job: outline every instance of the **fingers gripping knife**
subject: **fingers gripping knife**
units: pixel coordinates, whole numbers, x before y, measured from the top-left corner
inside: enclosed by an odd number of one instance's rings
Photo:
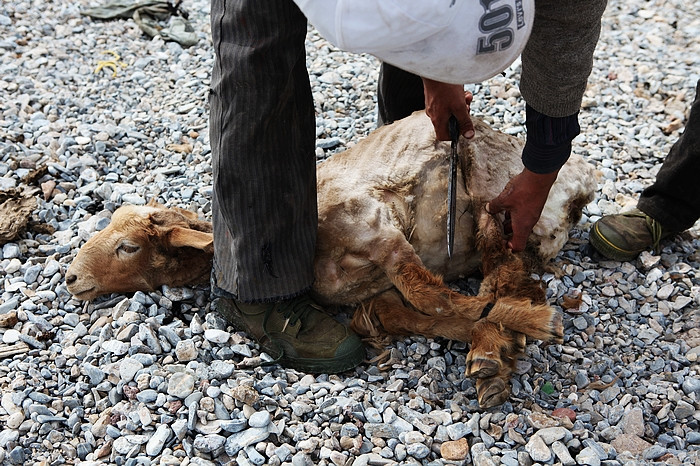
[[[456,118],[453,114],[449,119],[449,132],[451,140],[451,146],[450,167],[448,185],[448,195],[447,200],[448,204],[447,221],[447,247],[448,257],[452,257],[454,242],[456,215],[456,194],[457,172],[457,149],[459,134],[459,126]]]

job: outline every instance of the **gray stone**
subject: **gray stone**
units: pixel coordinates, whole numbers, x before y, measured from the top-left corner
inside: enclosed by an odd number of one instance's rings
[[[700,432],[696,431],[691,431],[687,433],[685,438],[688,443],[695,445],[700,444]]]
[[[185,398],[193,392],[195,380],[193,376],[185,372],[176,372],[170,376],[167,387],[167,393],[172,396],[182,399]]]
[[[83,364],[83,368],[86,374],[89,378],[92,385],[97,385],[104,380],[105,374],[103,370],[90,364]]]
[[[566,428],[562,427],[550,427],[538,430],[534,435],[540,436],[547,445],[549,445],[556,441],[564,439],[564,441],[568,441],[572,436],[572,435]]]
[[[137,400],[143,403],[152,403],[157,400],[158,395],[158,391],[151,389],[145,389],[136,394]]]
[[[187,426],[187,419],[179,419],[172,423],[171,428],[176,438],[181,441],[184,438],[188,431]]]
[[[551,449],[563,466],[572,466],[576,465],[576,462],[569,452],[567,447],[561,442],[556,441],[551,444]]]
[[[11,463],[21,465],[25,464],[26,458],[24,450],[21,446],[16,446],[10,451],[9,455],[9,459]]]
[[[211,434],[207,435],[201,435],[196,437],[193,443],[194,448],[204,453],[214,453],[218,451],[223,449],[226,441],[226,437],[216,434]]]
[[[622,429],[623,433],[637,436],[638,437],[643,437],[645,429],[643,415],[641,408],[633,408],[623,416],[618,426]]]
[[[463,422],[457,422],[447,426],[447,433],[450,439],[454,441],[454,440],[458,440],[462,438],[471,433],[471,429],[468,425]]]
[[[186,340],[181,340],[176,343],[175,354],[179,361],[186,362],[191,361],[196,359],[198,355],[198,351],[193,340],[188,339]]]
[[[172,429],[166,424],[160,424],[154,433],[146,443],[146,453],[150,456],[155,456],[159,454],[167,441],[173,433]]]
[[[691,404],[683,400],[679,400],[674,410],[674,414],[677,419],[680,420],[686,419],[691,417],[696,413],[695,407]]]
[[[552,453],[549,448],[544,441],[541,436],[533,436],[528,442],[525,446],[525,449],[534,462],[547,462],[552,458]]]
[[[221,426],[224,431],[232,433],[240,432],[247,427],[247,421],[244,419],[230,419],[232,420],[227,420],[221,423]]]
[[[234,456],[241,450],[249,445],[253,445],[268,438],[270,432],[265,428],[250,428],[240,432],[231,434],[227,439],[225,443],[225,451],[230,456]]]
[[[271,420],[271,416],[269,412],[265,411],[260,411],[252,414],[249,418],[248,423],[250,427],[259,428],[263,428],[270,424]]]
[[[382,416],[381,415],[378,410],[374,407],[370,407],[365,410],[365,417],[369,423],[379,423],[383,422]]]
[[[412,443],[407,445],[406,450],[408,455],[413,457],[417,459],[421,459],[425,458],[430,454],[430,450],[427,446],[422,443]]]
[[[382,423],[366,423],[364,426],[365,431],[365,435],[370,438],[376,437],[381,438],[394,438],[398,437],[398,433],[395,427],[390,424]]]
[[[579,465],[596,466],[601,466],[601,459],[593,448],[587,447],[582,450],[576,456],[576,460]]]
[[[262,455],[252,446],[248,446],[243,450],[251,463],[258,466],[265,464],[266,458]]]
[[[682,384],[682,388],[684,392],[688,395],[695,393],[700,400],[700,378],[694,377],[685,377],[685,378]]]
[[[127,382],[131,381],[139,370],[143,369],[143,364],[135,359],[129,357],[125,357],[120,363],[119,368],[119,374],[122,381]]]
[[[643,458],[649,460],[655,460],[666,454],[668,450],[660,445],[653,445],[647,449],[643,453]]]
[[[359,431],[358,427],[354,424],[350,423],[346,423],[341,427],[340,434],[342,436],[351,437],[355,437],[359,435]]]

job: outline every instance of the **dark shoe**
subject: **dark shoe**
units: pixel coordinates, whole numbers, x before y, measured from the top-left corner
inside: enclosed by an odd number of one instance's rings
[[[657,250],[661,240],[677,233],[670,231],[665,231],[661,224],[638,209],[620,214],[604,216],[593,225],[589,233],[590,243],[603,255],[610,259],[620,261],[632,261],[644,250],[652,249]]]
[[[310,373],[339,373],[356,367],[365,358],[365,351],[361,339],[349,329],[323,312],[321,307],[306,295],[295,298],[272,303],[256,304],[246,304],[227,298],[217,298],[212,303],[212,308],[222,314],[233,327],[256,338],[263,350],[283,366]]]

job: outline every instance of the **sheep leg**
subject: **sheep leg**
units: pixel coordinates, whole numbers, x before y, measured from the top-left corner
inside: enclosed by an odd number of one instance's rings
[[[553,308],[545,304],[534,304],[528,299],[522,299],[507,297],[502,297],[496,301],[495,305],[485,318],[489,322],[503,326],[512,331],[524,334],[534,339],[550,342],[563,343],[563,322],[562,315]]]
[[[442,278],[430,272],[424,265],[409,243],[401,236],[389,257],[374,262],[383,269],[393,284],[410,304],[425,315],[446,317],[451,316],[458,316],[471,322],[478,320],[484,307],[489,303],[489,297],[469,297],[452,290],[445,285]]]
[[[467,367],[466,374],[477,377],[476,387],[478,404],[484,409],[499,405],[506,401],[510,395],[510,378],[513,372],[518,356],[524,352],[526,340],[525,334],[513,332],[489,322],[481,320],[475,325],[472,344],[466,360]]]
[[[442,325],[433,323],[427,327],[437,329],[436,325],[450,333],[448,326],[456,322],[462,322],[458,333],[464,333],[465,327],[470,334],[473,324],[479,319],[486,305],[493,302],[493,295],[465,296],[448,288],[440,277],[433,274],[424,267],[411,247],[410,254],[403,255],[405,259],[385,269],[389,278],[406,300],[419,311],[428,316],[432,316],[431,322],[447,322]],[[528,299],[503,297],[496,300],[494,306],[488,314],[487,320],[536,339],[559,341],[563,336],[563,328],[560,315],[552,308],[545,304],[534,304]],[[422,319],[413,326],[425,320]],[[411,326],[410,321],[405,324]],[[405,243],[410,249],[410,244]]]
[[[511,346],[511,338],[510,333],[491,322],[482,320],[475,323],[473,331],[473,336],[471,346],[466,359],[466,375],[478,378],[485,378],[495,376],[503,370],[506,364],[501,357],[502,354],[508,351]]]
[[[379,335],[379,327],[389,335],[421,335],[429,338],[440,337],[462,341],[472,341],[472,322],[458,315],[437,316],[424,314],[406,304],[398,292],[390,290],[374,298],[355,312],[351,326],[360,335],[373,337]]]

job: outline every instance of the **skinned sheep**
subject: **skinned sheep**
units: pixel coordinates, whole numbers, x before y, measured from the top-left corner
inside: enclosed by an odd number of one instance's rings
[[[457,233],[452,257],[448,259],[445,229],[447,209],[446,200],[450,144],[436,141],[431,123],[422,111],[407,118],[379,129],[347,151],[335,155],[317,166],[319,217],[314,290],[319,300],[327,304],[358,305],[351,324],[359,334],[377,339],[387,335],[423,335],[472,342],[467,359],[467,375],[477,377],[477,398],[482,407],[496,406],[510,395],[509,379],[518,354],[524,349],[525,336],[546,341],[562,338],[561,316],[546,303],[540,284],[530,277],[531,264],[541,264],[555,256],[568,239],[568,232],[579,219],[582,207],[592,199],[595,182],[590,166],[574,155],[561,171],[539,221],[529,239],[527,254],[514,254],[505,248],[500,222],[484,210],[484,200],[497,196],[509,179],[521,171],[522,142],[474,119],[476,135],[472,140],[461,139],[458,147],[460,176],[457,192]],[[170,210],[154,204],[140,207],[122,207],[116,211],[110,225],[85,243],[67,273],[68,290],[80,299],[91,299],[100,294],[153,289],[162,284],[183,285],[183,277],[174,271],[183,265],[194,279],[207,279],[212,255],[210,230],[176,226],[175,233],[167,232],[171,225],[162,221]],[[466,296],[452,290],[442,282],[475,273],[482,267],[485,277],[478,296]],[[129,257],[118,250],[124,242],[133,241],[136,236],[143,256],[158,256],[127,265]],[[175,266],[168,266],[162,252],[183,256],[178,247],[201,257],[196,268],[186,261],[174,260]],[[127,216],[139,219],[129,224]],[[117,275],[109,268],[120,267]],[[158,228],[148,227],[155,220]]]

